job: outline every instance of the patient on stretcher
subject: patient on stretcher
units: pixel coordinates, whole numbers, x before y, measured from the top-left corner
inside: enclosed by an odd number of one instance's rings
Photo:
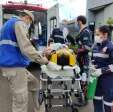
[[[63,72],[67,72],[69,74],[73,74],[73,69],[76,69],[76,72],[80,73],[78,72],[80,72],[80,68],[77,66],[76,61],[76,56],[72,50],[68,48],[69,47],[63,44],[57,43],[53,43],[51,44],[46,48],[44,52],[46,56],[49,60],[50,61],[49,64],[45,66],[45,68],[44,67],[43,65],[42,70],[43,68],[47,70],[49,71],[53,71],[57,73],[58,72],[60,71],[60,74],[63,70]]]

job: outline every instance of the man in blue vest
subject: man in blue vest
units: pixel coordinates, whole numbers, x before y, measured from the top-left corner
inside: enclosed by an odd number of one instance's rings
[[[12,112],[27,112],[28,105],[27,107],[28,101],[28,81],[29,81],[35,86],[31,86],[31,88],[30,88],[33,92],[34,96],[33,100],[34,99],[36,94],[34,94],[37,90],[37,81],[35,77],[26,70],[26,67],[29,65],[30,61],[31,60],[41,64],[48,64],[48,60],[44,57],[41,56],[38,51],[36,51],[34,47],[32,45],[29,40],[28,29],[30,25],[34,20],[34,16],[33,15],[30,11],[24,10],[21,15],[20,17],[13,17],[6,22],[3,26],[0,33],[0,69],[2,72],[3,76],[7,78],[12,92]],[[38,112],[38,110],[35,102],[34,112]]]

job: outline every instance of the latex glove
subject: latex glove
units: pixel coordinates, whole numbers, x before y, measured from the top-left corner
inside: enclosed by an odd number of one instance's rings
[[[80,72],[80,67],[79,66],[75,66],[75,70],[78,75]]]
[[[91,73],[95,72],[96,68],[95,69],[95,65],[91,64],[90,66],[89,64],[89,69]]]
[[[113,71],[113,65],[109,65],[109,68],[112,73]]]
[[[95,73],[94,71],[91,75],[97,77],[101,76],[102,74],[102,70],[100,69],[95,69]]]
[[[47,68],[50,70],[57,71],[61,70],[61,66],[57,65],[56,63],[50,62],[47,64]]]

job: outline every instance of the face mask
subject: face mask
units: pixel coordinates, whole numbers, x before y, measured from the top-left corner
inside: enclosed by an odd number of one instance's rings
[[[31,25],[32,24],[28,24],[27,27],[27,29],[29,29]]]
[[[99,37],[101,36],[95,36],[95,42],[98,43],[102,43],[104,41]]]
[[[80,31],[80,25],[79,24],[75,24],[75,29],[78,31]]]
[[[106,42],[108,39],[109,38],[104,38],[103,42]]]

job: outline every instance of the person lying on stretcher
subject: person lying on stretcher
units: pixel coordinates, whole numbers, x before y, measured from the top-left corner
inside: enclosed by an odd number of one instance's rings
[[[74,53],[71,49],[69,49],[67,45],[58,43],[55,43],[52,41],[50,42],[48,47],[44,49],[44,53],[43,55],[47,57],[50,62],[48,62],[50,63],[46,66],[50,68],[48,69],[54,70],[69,69],[73,69],[73,67],[77,68],[78,73],[80,71],[78,66],[76,64],[76,57]]]

